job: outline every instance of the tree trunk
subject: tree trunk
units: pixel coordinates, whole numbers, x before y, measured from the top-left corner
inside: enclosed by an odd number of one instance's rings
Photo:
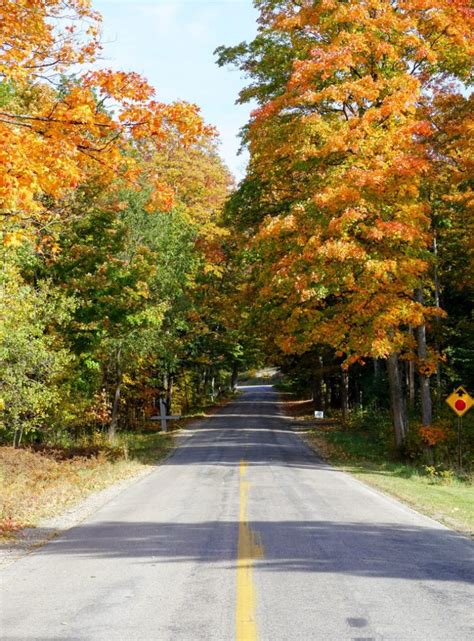
[[[435,258],[434,265],[434,299],[435,305],[439,310],[440,306],[440,288],[438,266],[438,258],[437,235],[435,230],[433,236],[433,253]],[[441,365],[438,360],[436,374],[437,398],[439,404],[442,395],[441,390]],[[436,332],[435,345],[436,352],[439,353],[439,347],[440,317],[436,316],[435,320],[438,331]]]
[[[211,390],[210,394],[213,401],[215,397],[215,378],[213,375],[211,378],[210,390]]]
[[[174,379],[172,373],[165,373],[163,378],[164,380],[165,401],[166,411],[168,415],[171,415],[172,408],[173,394],[173,389]]]
[[[393,353],[387,359],[387,369],[389,382],[392,423],[394,429],[395,441],[397,448],[401,449],[404,444],[407,432],[407,422],[406,401],[402,385],[399,366],[399,359],[397,353]]]
[[[189,389],[188,382],[186,375],[185,373],[182,377],[184,393],[184,412],[186,413],[189,411],[190,407]]]
[[[374,379],[376,383],[378,383],[380,379],[380,362],[378,358],[374,358],[373,361]]]
[[[231,391],[235,391],[237,385],[238,379],[238,366],[235,362],[232,367],[231,382]]]
[[[319,367],[316,371],[313,381],[313,399],[314,409],[320,411],[324,411],[325,407],[324,389],[323,366],[323,361],[322,357],[318,357]]]
[[[349,372],[347,368],[341,368],[341,403],[343,423],[347,423],[349,416]]]
[[[121,390],[122,381],[121,358],[121,348],[119,348],[117,352],[117,381],[115,389],[112,411],[111,421],[110,422],[108,432],[108,438],[111,443],[115,442],[118,425],[119,415],[119,410]]]
[[[415,363],[413,359],[411,359],[406,362],[406,388],[408,392],[408,404],[411,411],[413,411],[415,407],[416,394],[415,385]],[[412,326],[409,326],[408,331],[411,338],[414,334]]]
[[[23,427],[24,426],[15,428],[13,439],[13,446],[15,449],[19,447],[20,446],[23,434]]]
[[[422,423],[425,427],[431,425],[432,421],[432,404],[429,377],[424,373],[427,359],[426,330],[426,327],[424,324],[416,327],[417,349],[420,369],[419,370],[420,393],[422,416]],[[423,304],[423,295],[421,289],[416,289],[416,298],[419,303]]]
[[[407,365],[408,371],[408,389],[409,405],[411,410],[413,410],[415,406],[415,364],[413,360],[409,360]]]

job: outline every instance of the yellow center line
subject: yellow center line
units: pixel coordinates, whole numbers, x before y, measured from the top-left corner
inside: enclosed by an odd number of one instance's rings
[[[259,534],[251,529],[247,521],[247,500],[250,483],[244,479],[248,464],[242,460],[240,464],[240,503],[237,560],[237,592],[236,615],[236,641],[258,641],[256,624],[255,589],[253,581],[253,566],[254,560],[263,557],[263,548],[261,544]]]

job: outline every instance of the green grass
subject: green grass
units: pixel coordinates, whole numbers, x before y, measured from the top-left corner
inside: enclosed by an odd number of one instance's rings
[[[381,490],[398,498],[422,512],[451,527],[467,533],[474,534],[474,486],[470,483],[456,478],[446,479],[432,478],[411,466],[391,463],[379,464],[360,464],[342,465],[344,469],[363,481]]]
[[[173,437],[173,433],[146,433],[128,432],[120,434],[120,442],[128,449],[128,458],[144,464],[152,464],[157,462],[165,457],[172,450],[174,441]]]
[[[451,472],[441,472],[434,468],[420,468],[410,465],[386,460],[387,456],[381,444],[367,434],[337,428],[330,430],[314,429],[307,437],[310,444],[322,454],[324,458],[337,467],[352,474],[366,483],[401,500],[421,512],[463,533],[474,534],[474,487],[471,479],[464,477],[460,478]]]

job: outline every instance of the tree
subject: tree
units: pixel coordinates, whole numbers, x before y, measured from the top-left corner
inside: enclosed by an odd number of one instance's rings
[[[260,105],[254,112],[245,135],[251,155],[247,185],[263,185],[264,204],[256,238],[249,241],[254,261],[254,290],[270,323],[277,328],[277,343],[288,353],[303,353],[319,342],[329,345],[349,363],[369,357],[387,359],[393,399],[392,413],[397,446],[402,447],[406,433],[406,413],[401,391],[398,355],[411,353],[415,347],[407,326],[422,328],[441,312],[436,305],[425,304],[416,293],[425,283],[432,290],[432,240],[431,210],[421,187],[432,166],[428,141],[433,132],[424,112],[434,86],[442,93],[450,92],[449,79],[467,80],[470,72],[470,15],[467,3],[431,0],[421,3],[361,2],[258,2],[261,13],[259,35],[252,44],[219,51],[221,63],[234,62],[256,81],[240,98],[256,97]],[[280,54],[273,65],[268,63],[276,46]]]
[[[179,102],[167,105],[154,99],[154,90],[138,73],[106,70],[88,70],[83,67],[72,77],[67,77],[74,65],[93,62],[100,49],[98,26],[101,17],[91,10],[89,0],[46,0],[40,3],[28,0],[24,2],[7,2],[2,13],[0,61],[0,76],[2,86],[0,112],[0,216],[25,223],[32,219],[45,223],[52,215],[44,205],[44,196],[62,200],[79,184],[92,178],[104,185],[111,185],[119,174],[133,187],[140,188],[140,172],[131,150],[138,141],[152,150],[160,149],[171,136],[177,145],[187,146],[202,136],[212,135],[214,130],[205,126],[195,105]],[[153,171],[146,177],[151,187],[149,209],[170,208],[173,201],[173,191],[170,185],[164,184]],[[59,205],[53,213],[57,216],[64,212]]]
[[[17,260],[10,249],[1,251],[3,265],[0,275],[0,378],[0,430],[13,440],[13,445],[18,447],[24,434],[34,437],[48,422],[54,424],[55,414],[67,393],[67,383],[73,359],[61,334],[61,327],[67,322],[74,307],[73,301],[65,297],[47,281],[35,288],[23,280]]]

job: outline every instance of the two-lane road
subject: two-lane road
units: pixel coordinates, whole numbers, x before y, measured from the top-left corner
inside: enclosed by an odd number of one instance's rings
[[[1,637],[6,641],[220,641],[367,640],[466,641],[474,638],[472,606],[474,570],[471,542],[318,461],[279,413],[276,393],[269,385],[243,389],[241,396],[204,422],[163,465],[121,493],[84,522],[1,572]]]

